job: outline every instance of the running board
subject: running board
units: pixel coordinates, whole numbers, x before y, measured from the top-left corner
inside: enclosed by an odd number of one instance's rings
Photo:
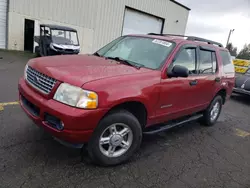
[[[143,134],[148,135],[156,134],[162,132],[166,131],[174,127],[190,122],[200,119],[203,115],[201,114],[197,114],[199,115],[195,115],[187,118],[181,121],[175,123],[171,123],[164,125],[159,126],[155,128],[155,126],[158,126],[156,125],[150,126],[150,128],[146,128],[144,132],[143,133]]]

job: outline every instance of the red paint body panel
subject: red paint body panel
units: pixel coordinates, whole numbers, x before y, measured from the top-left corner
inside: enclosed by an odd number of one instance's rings
[[[54,56],[38,58],[32,59],[29,63],[29,65],[38,71],[59,81],[65,82],[75,86],[81,87],[85,83],[91,81],[98,80],[110,77],[114,77],[124,75],[128,75],[146,72],[149,72],[150,70],[143,68],[138,70],[136,68],[121,64],[116,61],[108,60],[99,57],[86,55],[64,55],[62,56]]]
[[[27,114],[37,125],[41,126],[49,132],[54,136],[69,142],[74,143],[83,143],[88,141],[99,121],[105,114],[109,109],[101,109],[91,110],[85,111],[87,110],[73,108],[58,102],[52,99],[46,99],[41,95],[31,89],[22,77],[19,82],[19,93],[32,103],[40,108],[40,116],[38,117],[33,116],[24,106],[20,100],[21,106]],[[65,127],[64,131],[59,131],[47,125],[44,121],[44,114],[45,112],[50,114],[60,119],[64,123]]]
[[[160,92],[160,79],[161,71],[155,71],[151,70],[151,71],[144,73],[124,76],[120,76],[119,79],[113,77],[87,83],[83,85],[83,88],[89,90],[93,90],[98,93],[99,99],[99,106],[102,108],[108,108],[110,109],[115,106],[121,104],[125,102],[135,101],[140,102],[145,105],[148,113],[148,124],[151,124],[151,120],[154,119],[156,106],[159,100]]]
[[[201,111],[207,108],[209,104],[214,97],[221,89],[226,89],[228,98],[231,95],[234,84],[234,74],[224,74],[222,70],[222,60],[218,58],[218,70],[216,74],[210,75],[197,75],[186,78],[168,78],[166,73],[169,65],[182,45],[191,43],[205,45],[204,43],[194,42],[168,37],[144,35],[138,35],[136,36],[156,38],[163,40],[171,40],[176,43],[176,47],[169,56],[160,70],[154,70],[143,68],[138,69],[134,67],[121,64],[118,62],[95,56],[89,55],[75,55],[47,57],[32,59],[28,64],[34,69],[59,81],[48,96],[41,93],[32,87],[22,78],[19,80],[19,93],[32,103],[41,109],[39,117],[35,117],[29,113],[21,102],[21,105],[24,110],[33,121],[56,137],[72,143],[80,143],[87,142],[100,121],[106,114],[111,109],[117,105],[127,102],[136,101],[145,105],[147,112],[147,126],[161,123],[187,115]],[[94,110],[86,110],[74,108],[58,102],[52,99],[57,87],[63,82],[80,87],[84,89],[96,92],[98,95],[98,109]],[[45,112],[57,117],[65,123],[65,130],[59,131],[47,125],[44,121],[44,114]],[[190,87],[189,82],[195,79],[199,82],[196,86]],[[221,77],[221,82],[215,82],[215,77]],[[215,48],[217,55],[220,48]]]

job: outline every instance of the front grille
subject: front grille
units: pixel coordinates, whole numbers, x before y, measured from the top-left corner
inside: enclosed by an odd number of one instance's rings
[[[72,49],[66,49],[63,51],[68,52],[74,52],[74,50]]]
[[[29,66],[27,69],[27,80],[32,86],[40,91],[45,94],[49,94],[55,85],[57,80],[39,72]]]

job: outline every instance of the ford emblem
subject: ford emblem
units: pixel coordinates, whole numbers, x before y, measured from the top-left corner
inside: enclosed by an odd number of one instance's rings
[[[33,81],[34,79],[34,82],[39,83],[40,81],[41,80],[37,77],[34,77]]]

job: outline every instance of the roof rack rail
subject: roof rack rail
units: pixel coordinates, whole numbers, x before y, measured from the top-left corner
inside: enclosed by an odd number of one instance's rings
[[[205,39],[203,38],[191,36],[180,35],[174,34],[162,34],[152,33],[148,33],[148,35],[164,36],[172,36],[183,37],[187,37],[187,39],[185,40],[196,41],[205,42],[209,44],[216,45],[220,47],[222,47],[224,46],[220,43],[210,40]]]

